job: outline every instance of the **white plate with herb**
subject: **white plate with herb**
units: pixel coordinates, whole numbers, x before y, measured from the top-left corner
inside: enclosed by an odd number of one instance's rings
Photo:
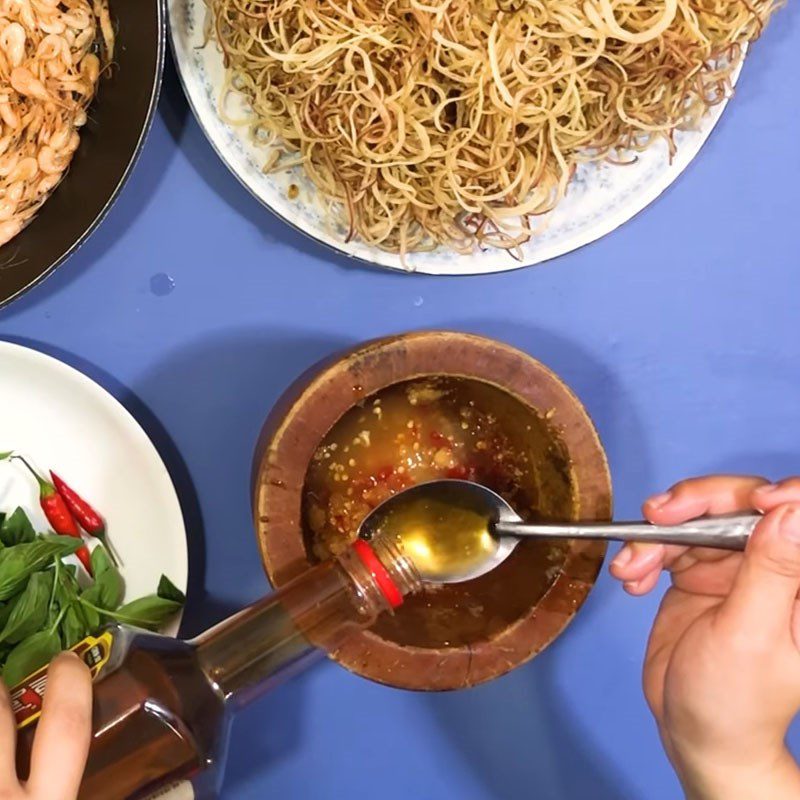
[[[186,533],[179,502],[166,467],[144,431],[120,403],[88,377],[54,358],[15,344],[0,341],[0,454],[10,450],[25,456],[40,475],[49,481],[52,469],[104,518],[107,539],[119,559],[124,589],[123,604],[156,593],[162,574],[182,593],[186,591],[188,572]],[[6,538],[12,547],[18,531],[8,529],[15,509],[21,508],[36,533],[53,531],[40,505],[38,484],[19,460],[0,460],[0,513],[5,514]],[[180,622],[180,612],[171,614],[160,630],[175,636]],[[82,589],[92,584],[82,568],[76,571]],[[98,540],[83,534],[90,551],[98,545]],[[67,557],[65,563],[79,565],[74,555]]]

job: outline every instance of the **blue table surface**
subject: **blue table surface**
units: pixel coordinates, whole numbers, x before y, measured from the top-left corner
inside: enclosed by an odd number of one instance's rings
[[[611,460],[618,516],[634,516],[643,497],[686,475],[724,471],[783,475],[800,472],[800,203],[800,7],[792,1],[752,51],[734,100],[699,157],[665,195],[621,229],[590,247],[537,268],[478,278],[436,278],[368,270],[333,255],[272,217],[240,186],[217,158],[188,110],[170,62],[155,127],[131,181],[99,232],[51,278],[0,314],[0,336],[37,346],[84,370],[123,402],[151,435],[174,476],[186,515],[192,556],[190,603],[184,631],[189,635],[267,591],[251,528],[249,478],[254,442],[270,405],[299,372],[343,345],[398,331],[435,327],[478,332],[508,341],[547,363],[573,387],[593,416]],[[223,798],[371,798],[377,785],[380,798],[667,800],[681,796],[640,691],[640,664],[658,598],[630,599],[605,574],[567,634],[531,663],[488,685],[469,691],[429,696],[382,688],[324,662],[241,714],[235,723]]]

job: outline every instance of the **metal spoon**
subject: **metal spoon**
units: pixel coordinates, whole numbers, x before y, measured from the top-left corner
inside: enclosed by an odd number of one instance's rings
[[[756,514],[709,517],[674,526],[656,526],[644,521],[607,523],[528,524],[496,493],[481,485],[461,480],[440,480],[417,485],[396,494],[374,509],[360,526],[359,535],[368,539],[378,535],[392,536],[402,543],[426,580],[447,583],[460,582],[476,578],[492,570],[507,558],[522,538],[608,540],[650,542],[735,550],[743,550],[750,535],[761,517]]]

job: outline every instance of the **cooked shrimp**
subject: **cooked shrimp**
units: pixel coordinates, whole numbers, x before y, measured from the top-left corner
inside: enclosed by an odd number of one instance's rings
[[[64,157],[49,146],[44,146],[39,150],[38,159],[38,167],[43,173],[48,174],[62,173],[66,165]]]
[[[6,56],[9,64],[13,67],[17,67],[22,64],[25,54],[26,35],[25,30],[20,24],[15,22],[7,25],[0,34],[0,45]]]
[[[30,157],[26,157],[19,161],[10,173],[8,177],[9,182],[13,185],[20,181],[30,181],[36,176],[39,169],[39,162],[36,158]]]
[[[64,149],[72,133],[72,132],[68,126],[65,125],[53,130],[49,137],[49,144],[54,150],[58,151]]]
[[[8,189],[6,195],[9,199],[17,203],[20,201],[25,191],[25,184],[22,182],[18,182],[11,185]]]
[[[53,173],[55,174],[46,175],[40,179],[36,187],[36,190],[39,195],[47,195],[57,186],[63,176],[64,175]]]
[[[13,89],[21,95],[35,99],[46,101],[51,100],[52,97],[42,82],[34,76],[30,70],[24,67],[15,67],[11,73],[11,85]]]
[[[12,218],[16,212],[17,202],[12,199],[7,197],[0,200],[0,222],[6,221]]]
[[[25,221],[19,218],[13,218],[0,223],[0,246],[5,244],[16,236],[21,231]]]
[[[101,66],[99,58],[93,54],[88,54],[82,59],[80,70],[82,75],[94,85],[96,84],[99,78]]]
[[[113,59],[114,31],[106,0],[0,0],[0,163],[0,247],[20,231],[62,179],[79,144],[79,129],[87,120],[86,109],[94,97],[103,68]]]
[[[19,128],[21,124],[20,117],[11,106],[7,96],[0,97],[0,118],[5,124],[7,126],[13,130],[15,130]]]
[[[19,162],[20,158],[19,152],[12,151],[3,155],[0,159],[0,179],[8,178],[14,170]],[[6,182],[3,180],[3,185]]]

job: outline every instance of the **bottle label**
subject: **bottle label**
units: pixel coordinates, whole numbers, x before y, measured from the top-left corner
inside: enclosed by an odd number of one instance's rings
[[[47,666],[44,666],[27,678],[10,692],[11,700],[17,728],[21,729],[36,722],[41,714],[43,698],[47,681]],[[109,660],[114,635],[107,631],[96,637],[87,637],[70,649],[81,657],[90,669],[93,679]]]
[[[194,800],[195,796],[194,790],[190,782],[186,781],[182,781],[177,783],[171,784],[161,789],[154,794],[146,796],[145,800]]]

